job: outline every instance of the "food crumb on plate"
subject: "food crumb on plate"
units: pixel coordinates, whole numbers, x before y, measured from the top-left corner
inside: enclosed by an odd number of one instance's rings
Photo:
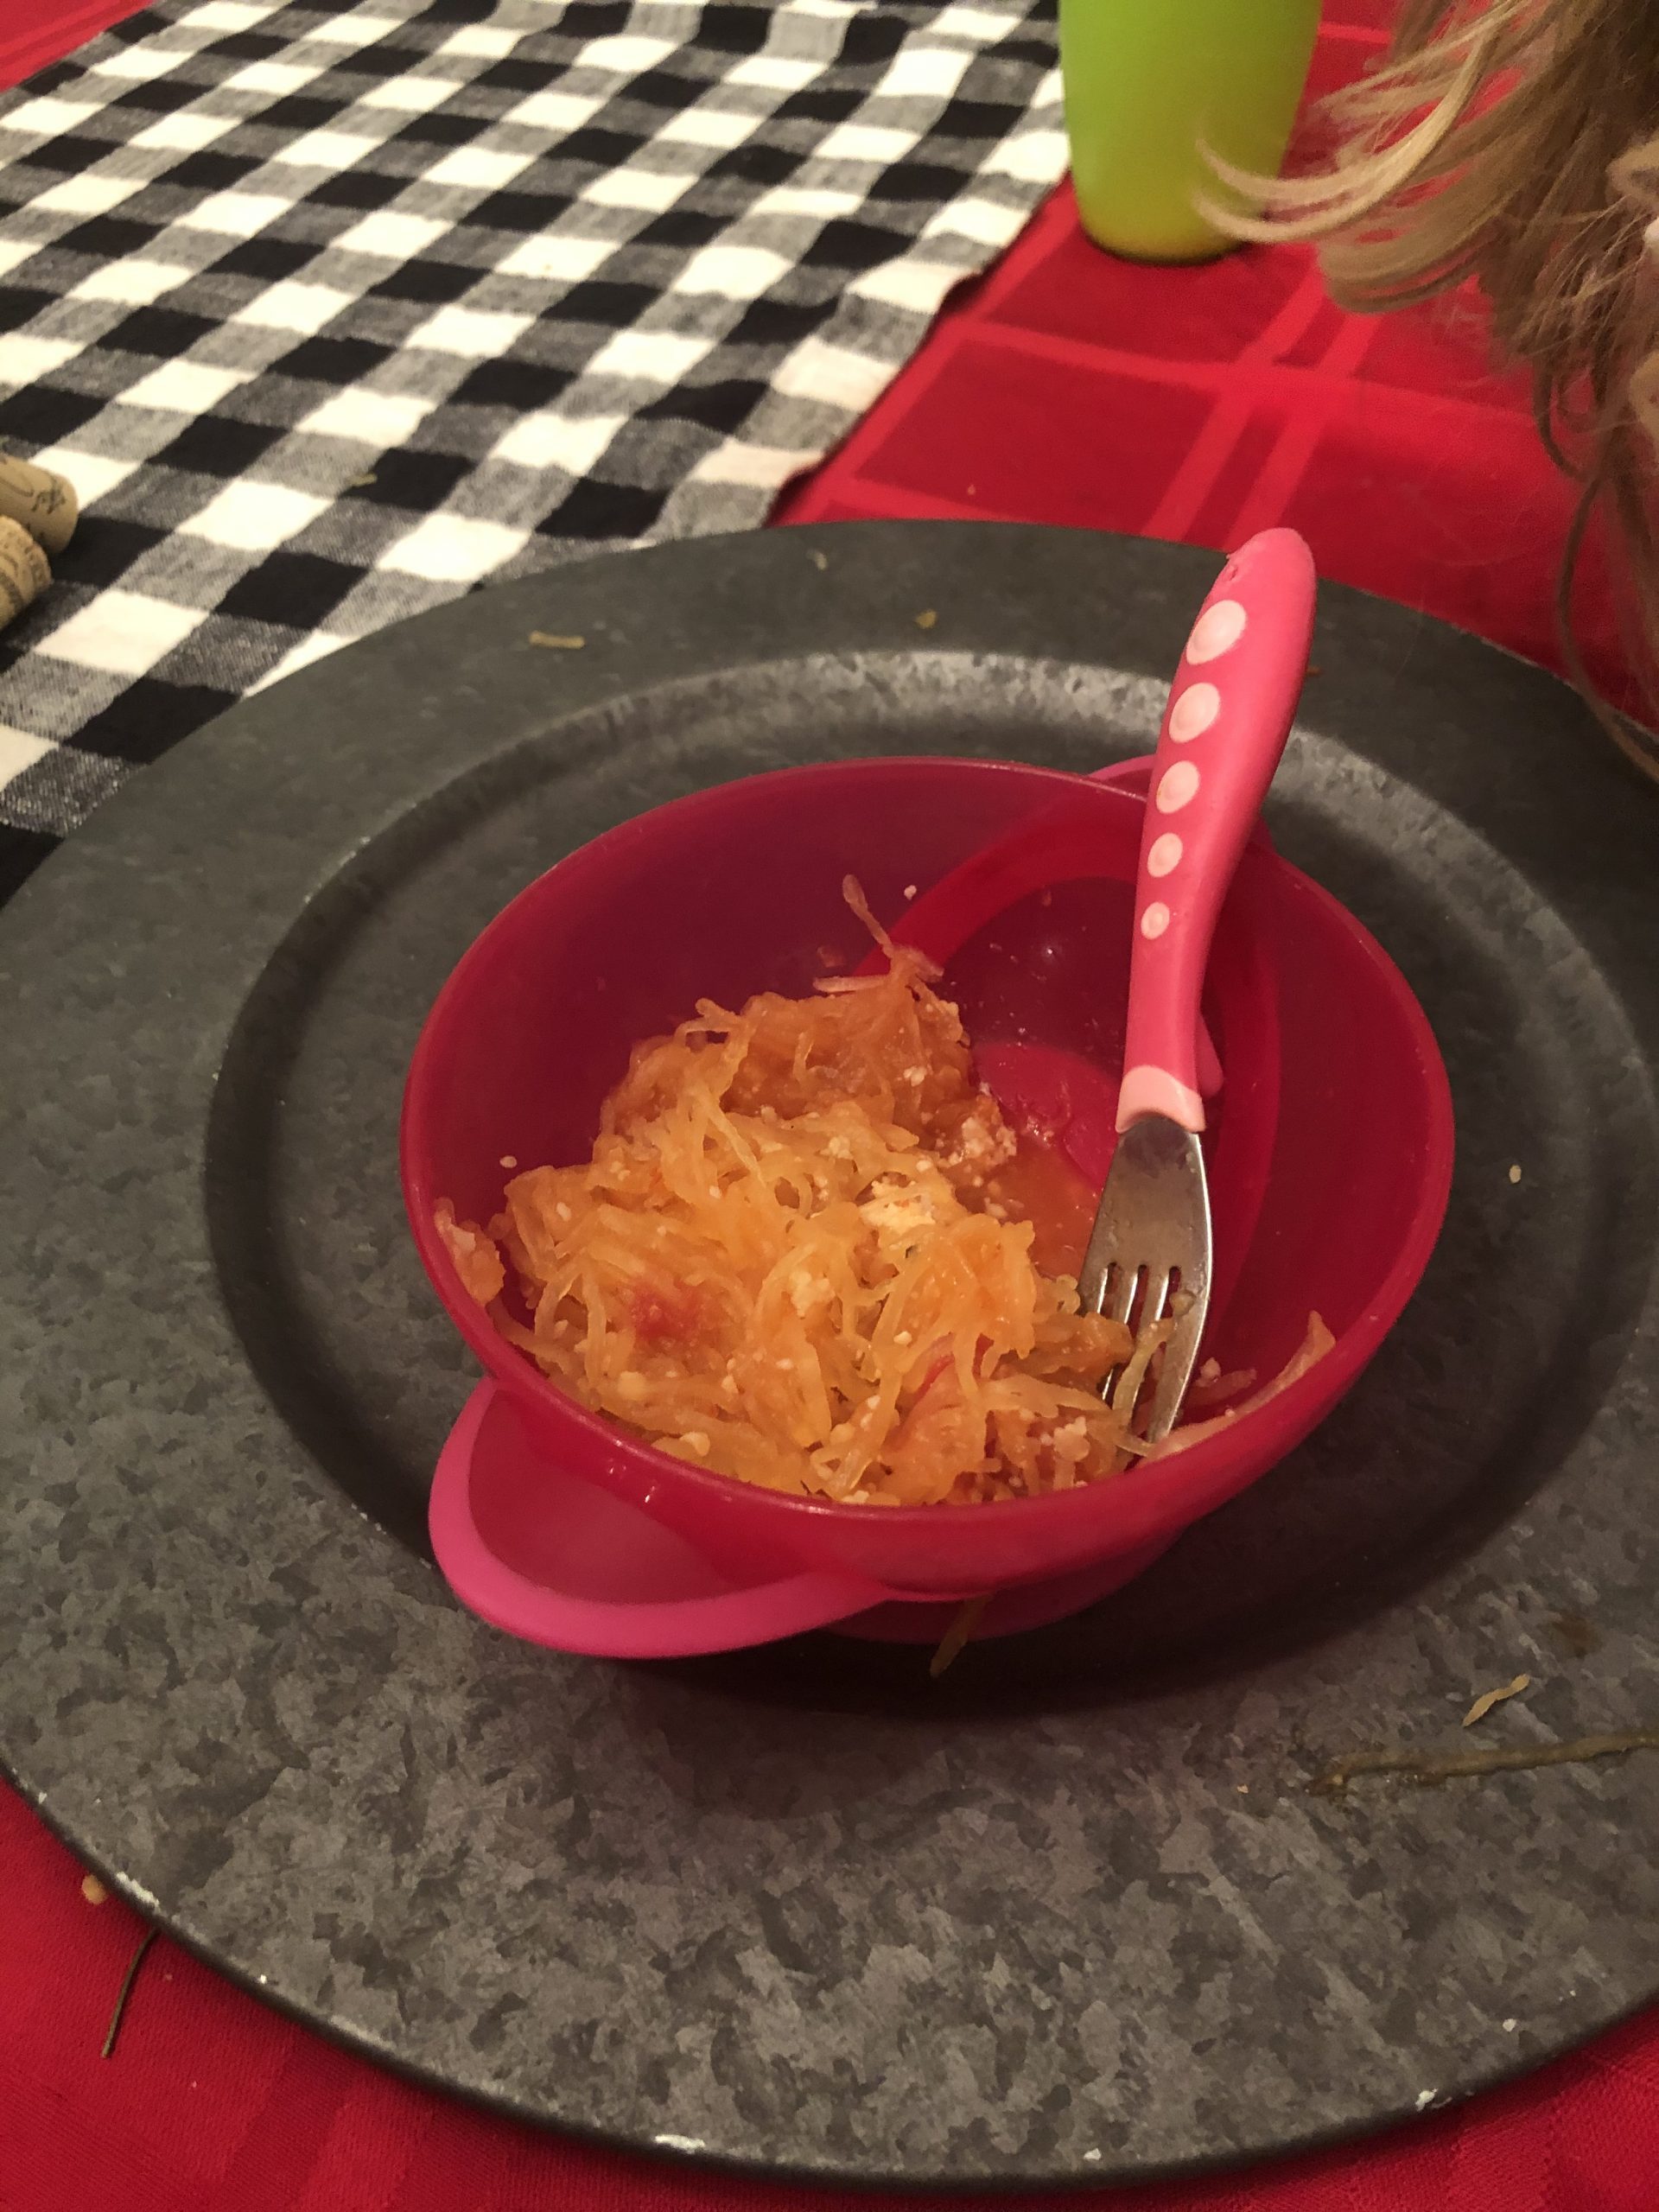
[[[1485,1692],[1477,1698],[1465,1716],[1462,1725],[1465,1729],[1480,1721],[1498,1705],[1519,1694],[1531,1686],[1531,1676],[1523,1673],[1516,1675],[1507,1684]]]
[[[1512,2033],[1517,2029],[1518,2020],[1512,2017],[1504,2019],[1502,2024],[1503,2031],[1507,2033]]]
[[[564,635],[547,632],[540,630],[532,630],[529,634],[528,641],[531,645],[562,651],[578,651],[585,648],[586,639],[582,635]]]
[[[925,631],[931,630],[936,625],[938,619],[937,610],[928,609],[917,614],[915,618],[916,626]]]
[[[913,900],[918,894],[918,886],[912,883],[905,887],[903,895],[906,901]]]
[[[90,1905],[98,1906],[106,1901],[109,1893],[105,1886],[96,1875],[89,1872],[84,1878],[80,1885],[82,1896]]]
[[[1508,1172],[1510,1185],[1517,1185],[1522,1180],[1522,1170],[1518,1164],[1511,1165]]]
[[[963,1603],[931,1657],[929,1667],[930,1677],[936,1681],[948,1669],[969,1643],[989,1600],[986,1595]]]
[[[1419,2093],[1416,2101],[1416,2109],[1420,2112],[1424,2111],[1433,2101],[1437,2092],[1432,2088],[1425,2088]]]
[[[510,1171],[516,1169],[518,1166],[518,1160],[515,1155],[507,1154],[500,1156],[499,1164],[502,1168]]]

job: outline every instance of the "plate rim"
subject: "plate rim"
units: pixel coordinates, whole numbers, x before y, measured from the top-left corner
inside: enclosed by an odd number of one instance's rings
[[[215,779],[234,789],[249,777],[292,780],[293,753],[272,751],[276,736],[346,692],[369,701],[387,675],[397,671],[411,627],[420,627],[433,647],[454,652],[461,667],[467,665],[462,649],[486,624],[522,607],[524,623],[550,597],[603,604],[616,576],[640,577],[645,563],[700,577],[705,589],[734,561],[740,571],[762,545],[776,550],[785,537],[802,551],[800,583],[810,575],[825,601],[835,595],[810,556],[817,550],[830,554],[832,575],[849,542],[861,537],[867,545],[905,542],[933,569],[949,562],[950,546],[975,541],[1068,541],[1074,548],[1131,548],[1130,556],[1197,582],[1212,557],[1195,549],[1035,525],[885,522],[794,526],[786,533],[753,533],[598,556],[573,567],[545,571],[429,611],[363,640],[236,705],[126,784],[20,888],[0,918],[0,976],[5,975],[45,920],[48,925],[78,882],[95,875],[111,852],[118,861],[130,845],[158,832],[179,789],[193,797]],[[390,2048],[367,2030],[352,2026],[270,1984],[248,1961],[230,1955],[194,1929],[181,1907],[172,1910],[119,1865],[109,1835],[92,1833],[85,1817],[60,1816],[60,1796],[30,1779],[30,1758],[14,1751],[19,1717],[0,1677],[0,1764],[47,1825],[133,1904],[213,1967],[296,2019],[375,2062],[448,2094],[616,2149],[740,2173],[853,2186],[1033,2190],[1226,2171],[1239,2164],[1241,2154],[1227,2151],[1168,2163],[1122,2165],[1104,2161],[1084,2171],[949,2172],[931,2177],[899,2164],[880,2171],[861,2167],[850,2173],[832,2160],[792,2164],[702,2150],[693,2153],[561,2113],[556,2118],[513,2095],[458,2082],[437,2069]],[[609,700],[637,694],[643,687],[636,680],[639,642],[623,623],[607,634],[594,625],[588,648],[580,654],[540,655],[537,673],[556,674],[566,702],[554,717],[537,707],[535,729],[505,745],[493,741],[481,747],[467,766],[446,768],[432,755],[435,779],[381,825],[383,830],[426,803],[459,777]],[[1325,587],[1325,623],[1332,620],[1328,607],[1361,602],[1381,611],[1388,625],[1448,632],[1485,653],[1497,653],[1532,678],[1557,683],[1510,653],[1432,619],[1338,587]],[[1405,2106],[1357,2123],[1342,2121],[1249,2155],[1268,2158],[1350,2139],[1408,2115]],[[907,607],[890,608],[887,635],[861,650],[934,654],[956,651],[942,626],[918,645]],[[1471,2084],[1469,2094],[1521,2073],[1615,2024],[1607,2015],[1545,2051],[1516,2056]],[[290,935],[296,912],[283,911],[257,960],[241,963],[256,982]],[[716,671],[740,664],[694,645],[680,677]],[[1010,627],[1046,618],[1041,606],[1010,607]],[[798,657],[790,652],[766,651],[741,656],[741,664],[756,665]],[[809,585],[798,610],[809,631],[821,611],[806,603],[815,594]],[[123,947],[120,956],[129,970],[155,949]],[[1608,769],[1618,766],[1637,786],[1648,788],[1635,769],[1625,770],[1609,750]],[[1652,1991],[1615,2016],[1622,2019],[1652,2001]],[[854,630],[868,621],[868,608],[853,606]],[[762,561],[759,574],[779,570],[782,555]],[[10,1261],[0,1255],[0,1285],[12,1274]],[[365,847],[377,833],[372,830],[355,842]],[[338,846],[340,835],[331,823],[327,832]],[[1588,742],[1597,741],[1586,711]],[[0,1488],[0,1520],[8,1500]],[[665,674],[656,683],[681,680]]]

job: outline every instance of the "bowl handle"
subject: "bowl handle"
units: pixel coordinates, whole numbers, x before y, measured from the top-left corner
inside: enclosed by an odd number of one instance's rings
[[[685,1593],[633,1602],[550,1583],[486,1540],[475,1510],[474,1484],[486,1483],[544,1499],[548,1516],[563,1521],[588,1510],[605,1515],[624,1547],[632,1522],[641,1540],[661,1539],[658,1525],[635,1508],[572,1477],[556,1475],[531,1450],[506,1395],[488,1380],[476,1386],[442,1449],[429,1506],[429,1530],[439,1568],[460,1602],[486,1622],[530,1643],[584,1656],[618,1659],[675,1658],[748,1648],[823,1627],[890,1600],[892,1591],[848,1573],[801,1573],[741,1587],[687,1552]]]

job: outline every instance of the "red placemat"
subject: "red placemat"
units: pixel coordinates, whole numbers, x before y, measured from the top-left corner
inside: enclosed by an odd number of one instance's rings
[[[92,40],[108,27],[135,12],[133,0],[0,0],[0,88],[10,86]]]
[[[1310,251],[1243,252],[1198,270],[1142,266],[1105,257],[1080,232],[1070,189],[1061,189],[996,270],[954,308],[830,464],[786,497],[778,519],[797,522],[905,516],[1027,521],[1131,532],[1223,548],[1275,523],[1295,526],[1311,542],[1321,575],[1421,608],[1559,671],[1555,583],[1575,492],[1548,461],[1532,422],[1525,378],[1491,373],[1481,310],[1466,298],[1378,319],[1347,316],[1329,302]],[[1598,544],[1590,545],[1578,592],[1577,632],[1594,680],[1620,702],[1636,705]],[[1351,77],[1382,34],[1325,23],[1315,69],[1320,89]],[[1380,0],[1332,0],[1326,16],[1388,12]]]
[[[1486,375],[1478,318],[1416,315],[1363,325],[1332,308],[1305,254],[1244,255],[1200,270],[1137,270],[1094,252],[1062,193],[993,276],[954,309],[838,458],[787,502],[787,520],[912,514],[1014,518],[1133,531],[1217,545],[1280,520],[1304,531],[1325,574],[1419,606],[1555,665],[1552,591],[1570,498],[1541,456],[1518,385]],[[78,1865],[11,1793],[0,1789],[0,2212],[819,2212],[844,2196],[653,2164],[538,2133],[404,2083],[279,2017],[162,1938],[143,1962],[112,2056],[99,2054],[142,1923],[119,1902],[88,1903]],[[1126,2212],[1648,2212],[1659,2205],[1659,2018],[1648,2015],[1522,2083],[1375,2140],[1234,2176],[1111,2193]],[[1393,0],[1335,0],[1320,43],[1320,82],[1346,76],[1375,45]],[[1592,575],[1582,628],[1598,678],[1624,690],[1607,593]],[[29,11],[28,66],[53,52],[40,9]],[[963,2200],[860,2197],[874,2212]],[[63,46],[87,32],[80,10],[62,8]],[[996,2199],[1030,2212],[1077,2198]]]
[[[848,2194],[734,2179],[709,2171],[658,2165],[532,2131],[407,2083],[287,2021],[162,1938],[152,1946],[133,1986],[112,2056],[99,2056],[116,1997],[143,1924],[118,1901],[86,1902],[80,1867],[9,1790],[0,1792],[0,2205],[5,2212],[823,2212],[849,2204],[880,2212],[959,2212],[969,2203],[1014,2212],[1058,2212],[1091,2201],[1074,2194],[976,2199]],[[1125,2212],[1651,2212],[1659,2196],[1659,2025],[1643,2018],[1520,2084],[1372,2141],[1227,2177],[1112,2191],[1103,2201]]]

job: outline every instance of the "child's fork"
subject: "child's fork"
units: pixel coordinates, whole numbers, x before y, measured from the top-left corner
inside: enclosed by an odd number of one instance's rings
[[[1135,1353],[1108,1377],[1103,1393],[1147,1443],[1160,1440],[1175,1424],[1197,1361],[1211,1294],[1211,1229],[1201,1135],[1205,1126],[1197,1059],[1200,998],[1216,918],[1282,753],[1307,670],[1316,581],[1310,550],[1294,531],[1275,528],[1250,539],[1227,563],[1197,619],[1171,690],[1154,762],[1139,859],[1123,1075],[1117,1110],[1118,1139],[1079,1281],[1082,1307],[1130,1324],[1138,1337]],[[1148,1421],[1135,1424],[1135,1406],[1157,1346],[1153,1325],[1166,1322]]]

